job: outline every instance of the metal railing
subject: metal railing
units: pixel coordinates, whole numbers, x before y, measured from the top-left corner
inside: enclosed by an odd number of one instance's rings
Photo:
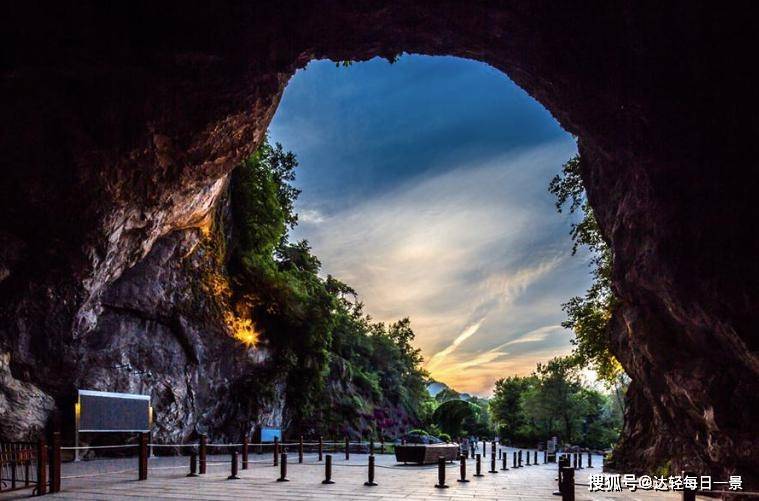
[[[38,459],[40,452],[40,444],[33,442],[20,442],[0,442],[0,492],[10,491],[37,487],[39,482],[39,464]],[[42,447],[46,448],[43,442]]]

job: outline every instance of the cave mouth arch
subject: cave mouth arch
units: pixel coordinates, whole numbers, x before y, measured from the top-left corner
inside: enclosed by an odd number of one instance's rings
[[[584,250],[574,259],[566,259],[572,247],[568,220],[556,213],[555,200],[548,190],[549,182],[576,153],[575,141],[548,112],[501,72],[480,62],[460,58],[403,54],[391,64],[380,58],[347,66],[328,60],[312,61],[290,79],[269,129],[269,144],[280,143],[300,160],[294,184],[301,190],[296,206],[300,222],[291,234],[291,241],[306,239],[322,264],[322,273],[349,279],[371,317],[388,323],[409,316],[432,377],[452,385],[458,392],[489,394],[496,379],[514,374],[528,375],[541,362],[571,351],[571,334],[560,327],[565,318],[560,306],[572,297],[584,295],[591,282]],[[434,357],[471,325],[479,325],[477,334],[451,353]],[[479,355],[493,357],[506,342],[509,354],[491,362],[471,363]],[[517,338],[530,335],[541,338],[518,344]]]
[[[737,471],[754,480],[758,477],[756,399],[759,368],[753,331],[759,307],[756,232],[747,231],[757,216],[751,188],[757,184],[752,147],[757,97],[740,48],[755,46],[753,16],[676,1],[652,11],[636,3],[559,6],[538,2],[495,3],[415,2],[288,4],[269,2],[217,5],[193,1],[105,5],[95,2],[53,6],[12,6],[4,19],[2,117],[14,126],[0,137],[4,182],[0,187],[3,241],[0,324],[3,350],[12,354],[10,373],[55,395],[63,391],[53,374],[75,371],[76,342],[89,327],[102,289],[146,254],[154,242],[171,229],[199,224],[223,177],[261,141],[289,75],[311,59],[358,60],[407,52],[468,57],[497,67],[551,111],[565,129],[578,136],[589,200],[615,253],[614,288],[623,301],[612,334],[616,354],[638,385],[632,396],[637,420],[627,422],[628,452],[619,459],[631,465],[654,464],[672,450],[686,466],[724,476]],[[661,432],[653,438],[650,423]]]

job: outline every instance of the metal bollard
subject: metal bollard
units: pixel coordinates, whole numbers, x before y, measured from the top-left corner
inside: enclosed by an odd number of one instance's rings
[[[192,452],[190,458],[190,471],[187,475],[187,477],[196,477],[198,476],[197,469],[197,457],[196,453]]]
[[[593,469],[592,462],[592,453],[589,451],[587,454],[587,468],[591,469],[592,467]]]
[[[583,469],[583,457],[581,453],[579,453],[578,456],[578,468],[576,468],[580,470]]]
[[[530,451],[526,451],[526,466],[531,466]]]
[[[477,453],[475,457],[476,457],[476,473],[475,473],[474,477],[481,477],[485,476],[481,473],[481,454]]]
[[[434,486],[441,489],[450,487],[445,484],[445,459],[442,455],[438,459],[438,483]]]
[[[562,501],[575,501],[575,492],[574,469],[570,467],[563,467],[561,476],[562,484],[561,491]]]
[[[573,468],[576,469],[577,469],[578,463],[578,455],[577,453],[573,453],[573,460],[572,458],[573,464]]]
[[[281,453],[280,470],[280,476],[277,480],[277,482],[285,482],[290,481],[286,478],[287,474],[287,453],[283,452]]]
[[[369,449],[369,453],[370,455],[374,455],[374,441],[372,438],[370,441]]]
[[[518,453],[518,459],[520,469],[522,466],[523,468],[523,454],[522,450],[519,450]]]
[[[558,466],[558,475],[556,479],[558,482],[558,489],[551,494],[558,496],[562,496],[564,488],[563,478],[563,474],[562,470],[569,467],[569,456],[563,455],[557,460]]]
[[[246,434],[243,438],[242,447],[242,469],[247,471],[249,460],[249,439],[246,432]]]
[[[482,440],[482,455],[484,458],[487,454],[486,453],[486,444],[485,440]]]
[[[371,454],[368,459],[368,481],[363,484],[366,486],[374,486],[378,485],[374,482],[375,476],[375,458],[373,454]]]
[[[495,456],[496,452],[496,443],[497,442],[493,441],[491,443],[491,455],[494,456]]]
[[[538,465],[538,452],[536,449],[534,452],[533,459],[533,463],[534,465]]]
[[[496,458],[495,454],[491,454],[491,466],[489,472],[490,473],[498,473],[498,471],[496,469]],[[491,452],[493,452],[492,449]]]
[[[49,479],[50,485],[49,492],[51,493],[60,492],[61,482],[61,439],[60,432],[53,432],[51,440],[51,453],[49,459]]]
[[[299,438],[298,459],[300,464],[304,463],[303,462],[304,452],[304,442],[302,434]]]
[[[206,472],[206,465],[207,443],[207,437],[204,433],[200,435],[199,452],[199,474],[204,475]]]
[[[320,434],[318,442],[318,461],[322,461],[323,459],[323,438]]]
[[[138,480],[147,480],[148,476],[148,433],[140,433],[139,438],[139,453],[138,476]]]
[[[332,455],[327,453],[326,458],[325,465],[325,480],[322,481],[322,484],[334,484],[334,481],[331,480],[332,476]]]
[[[470,481],[466,478],[466,459],[465,455],[461,454],[459,459],[460,461],[460,479],[456,480],[462,484]]]
[[[519,468],[519,465],[517,459],[517,452],[515,451],[513,452],[512,467],[515,468]]]
[[[227,478],[227,480],[234,480],[239,479],[238,472],[238,454],[236,450],[231,452],[231,474]]]
[[[502,466],[501,470],[504,471],[508,470],[507,463],[507,459],[508,457],[506,453],[505,452],[502,456]]]
[[[543,464],[547,464],[547,450],[544,450],[543,453]]]
[[[279,456],[279,450],[280,448],[279,443],[279,439],[278,437],[274,437],[273,450],[273,466],[278,466]]]
[[[349,439],[347,435],[345,438],[345,459],[346,461],[350,459],[349,446]]]

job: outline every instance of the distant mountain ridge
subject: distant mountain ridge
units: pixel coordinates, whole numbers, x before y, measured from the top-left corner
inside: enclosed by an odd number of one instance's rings
[[[457,399],[467,401],[472,400],[473,396],[467,393],[460,393],[446,384],[435,380],[431,380],[427,386],[427,390],[430,396],[441,402],[449,400],[453,400]]]

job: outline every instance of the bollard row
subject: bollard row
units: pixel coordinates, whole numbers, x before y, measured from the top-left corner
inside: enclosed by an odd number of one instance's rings
[[[553,494],[561,495],[563,499],[574,499],[574,479],[575,471],[583,468],[583,458],[581,453],[562,454],[559,460],[558,491]],[[304,463],[304,438],[300,436],[297,444],[281,444],[279,437],[274,437],[272,465],[281,467],[278,482],[287,482],[288,454],[284,445],[298,445],[298,463]],[[200,434],[196,452],[190,454],[190,470],[186,477],[195,477],[205,474],[207,469],[207,435]],[[60,488],[60,435],[56,433],[53,438],[49,463],[51,476],[48,492],[58,492]],[[149,434],[143,433],[139,435],[138,480],[146,480],[148,476],[148,460]],[[501,471],[508,471],[508,451],[503,450],[493,441],[490,448],[490,474],[498,473],[496,460],[500,460],[502,464]],[[513,468],[522,468],[524,459],[527,466],[538,465],[538,451],[527,451],[519,450],[512,453]],[[374,441],[370,439],[368,460],[367,481],[363,484],[368,487],[378,485],[375,480],[376,465],[374,452],[375,448]],[[249,440],[247,436],[242,439],[242,444],[219,444],[219,446],[242,447],[242,469],[249,469]],[[236,480],[240,478],[238,474],[239,458],[238,449],[230,451],[230,473],[227,480]],[[438,483],[434,486],[441,489],[450,487],[446,484],[445,458],[441,456],[438,460]],[[458,482],[464,483],[468,482],[466,469],[469,450],[464,450],[465,454],[459,454],[460,468],[460,478]],[[483,441],[483,452],[475,454],[475,477],[482,477],[482,458],[487,452],[487,443]],[[326,454],[324,484],[332,484],[332,454]],[[39,456],[43,465],[47,462],[47,448],[41,439]],[[323,440],[320,435],[318,443],[319,462],[323,459]],[[345,437],[345,460],[350,459],[350,441]],[[592,454],[588,452],[587,468],[592,468]],[[48,486],[43,484],[38,490],[38,494],[45,494]],[[45,471],[38,472],[40,480],[46,477]],[[543,450],[543,461],[547,462],[547,452]],[[384,441],[381,441],[380,451],[384,451]]]

